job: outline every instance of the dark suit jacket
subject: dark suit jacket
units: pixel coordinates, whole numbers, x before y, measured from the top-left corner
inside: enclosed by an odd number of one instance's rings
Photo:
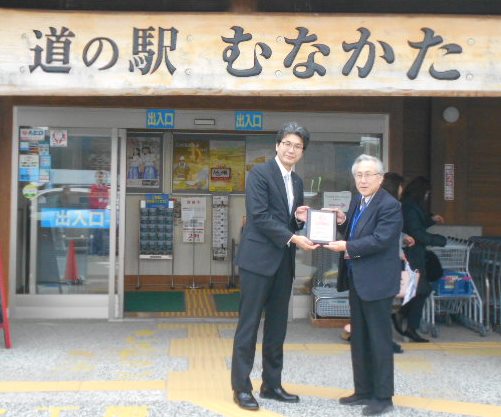
[[[444,236],[427,232],[427,228],[435,224],[430,213],[425,212],[418,204],[410,200],[406,200],[402,202],[402,207],[404,222],[404,226],[403,231],[415,239],[415,245],[404,249],[406,255],[410,265],[414,269],[418,269],[421,274],[417,291],[418,294],[428,295],[431,290],[431,288],[426,277],[426,263],[425,258],[426,246],[445,246],[447,241]]]
[[[347,240],[347,250],[351,258],[351,263],[354,287],[362,300],[367,301],[374,301],[394,296],[399,292],[401,272],[401,264],[399,254],[399,239],[403,223],[400,203],[386,191],[381,188],[374,196],[360,218],[353,237],[348,241],[349,231],[360,202],[361,196],[357,193],[351,200],[346,222],[340,226],[340,231],[345,233],[345,240]],[[342,252],[339,265],[338,291],[344,291],[349,289],[347,265]]]
[[[294,197],[294,203],[291,216],[289,215],[287,197],[284,181],[279,167],[276,161],[272,159],[266,163],[253,168],[247,177],[246,186],[246,212],[247,220],[240,243],[237,256],[237,265],[241,268],[265,276],[272,276],[277,272],[288,242],[294,232],[302,228],[303,224],[295,220],[294,213],[297,207],[303,204],[303,183],[300,177],[292,171],[291,175]]]

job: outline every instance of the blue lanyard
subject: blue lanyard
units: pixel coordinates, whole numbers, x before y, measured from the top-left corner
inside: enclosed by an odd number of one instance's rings
[[[362,209],[362,204],[359,204],[359,208],[356,211],[356,213],[353,221],[350,228],[349,238],[351,238],[353,235],[355,231],[359,221],[363,213],[369,204],[370,200],[368,201]],[[363,197],[362,197],[360,201],[361,202]]]

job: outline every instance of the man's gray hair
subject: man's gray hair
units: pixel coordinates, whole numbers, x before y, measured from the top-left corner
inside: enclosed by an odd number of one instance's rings
[[[358,164],[365,161],[372,162],[376,164],[377,172],[378,173],[382,175],[384,174],[384,169],[382,161],[378,158],[370,155],[364,154],[360,154],[355,160],[352,166],[352,175],[355,176],[356,171]]]

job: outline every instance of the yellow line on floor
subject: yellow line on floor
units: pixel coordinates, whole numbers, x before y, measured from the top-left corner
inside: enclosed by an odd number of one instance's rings
[[[188,401],[228,417],[241,417],[241,410],[233,403],[229,380],[229,370],[218,375],[214,374],[215,368],[205,372],[175,372],[180,378],[173,377],[169,384],[164,381],[19,381],[8,381],[0,382],[0,392],[4,393],[27,392],[73,392],[134,391],[168,391],[169,399],[173,401]],[[394,403],[398,406],[423,410],[477,417],[491,417],[501,415],[501,406],[490,405],[486,404],[406,396],[394,396]],[[352,391],[333,387],[324,387],[295,384],[284,384],[285,389],[301,396],[308,396],[336,400]],[[277,416],[281,415],[261,408],[260,416]],[[254,387],[260,387],[260,381],[253,380]]]
[[[134,381],[113,380],[115,381],[0,381],[0,393],[27,392],[62,392],[97,391],[165,391],[167,382],[158,380],[146,381],[148,380]]]
[[[442,351],[457,354],[461,351],[461,354],[490,354],[497,356],[501,354],[501,343],[495,342],[490,342],[480,343],[476,342],[468,343],[461,342],[459,343],[402,343],[403,350],[414,351]],[[320,343],[316,344],[306,343],[297,343],[299,344],[289,343],[284,345],[284,351],[303,351],[308,353],[329,354],[337,352],[344,352],[350,350],[350,344],[346,342],[336,342],[330,343]]]
[[[233,339],[221,337],[220,331],[235,328],[235,324],[199,323],[194,324],[180,323],[160,323],[156,326],[159,330],[186,329],[186,336],[171,340],[168,357],[184,357],[188,362],[188,369],[183,371],[170,371],[165,381],[153,380],[76,381],[0,381],[0,392],[6,393],[19,392],[76,392],[85,391],[89,392],[124,391],[164,391],[170,401],[187,401],[226,417],[242,417],[242,410],[233,403],[228,362],[231,355]],[[394,399],[396,406],[476,417],[486,417],[501,416],[501,406],[477,403],[445,400],[441,399],[397,395]],[[499,350],[501,343],[464,343],[455,343],[405,344],[403,349],[451,351],[456,355],[460,352],[489,351]],[[351,390],[332,387],[321,387],[313,385],[287,384],[283,386],[291,392],[304,396],[337,400],[341,396],[351,393]],[[324,344],[285,344],[287,351],[298,351],[313,355],[348,352],[350,344],[341,342]],[[259,417],[276,417],[280,415],[261,407]],[[92,358],[85,351],[76,351],[81,356]],[[262,381],[254,380],[254,387],[258,390]],[[149,335],[149,333],[138,331],[136,335]],[[405,355],[398,358],[397,363],[405,359]],[[423,369],[423,361],[417,361],[420,365],[419,369]]]
[[[501,406],[490,405],[486,404],[425,398],[398,395],[394,397],[394,403],[398,406],[423,410],[478,417],[488,417],[501,416]],[[342,396],[352,394],[351,390],[327,387],[319,387],[295,384],[284,384],[284,388],[299,395],[324,398],[337,400]],[[261,381],[253,381],[254,385],[259,387]]]

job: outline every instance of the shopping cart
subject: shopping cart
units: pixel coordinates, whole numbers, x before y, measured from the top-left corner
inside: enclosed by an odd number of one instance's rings
[[[454,317],[466,327],[479,332],[484,337],[487,333],[483,318],[483,302],[468,269],[469,257],[472,244],[465,240],[448,237],[445,247],[429,247],[428,249],[434,252],[441,262],[445,275],[433,284],[433,291],[427,300],[423,311],[422,330],[431,333],[432,337],[438,337],[438,330],[435,321],[436,317],[443,317],[449,325]]]

